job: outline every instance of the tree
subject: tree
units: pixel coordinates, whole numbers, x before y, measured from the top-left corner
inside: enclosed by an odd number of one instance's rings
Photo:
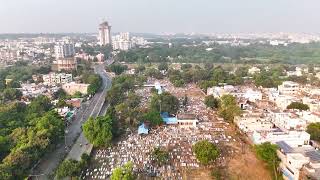
[[[3,95],[6,101],[7,100],[19,100],[22,96],[22,92],[20,90],[12,88],[8,88],[3,91]]]
[[[156,163],[159,165],[163,165],[167,163],[169,159],[169,153],[167,151],[163,150],[158,147],[156,148],[154,148],[153,153],[152,151],[151,157],[155,162]]]
[[[165,63],[160,63],[158,66],[158,70],[163,71],[167,71],[169,67],[168,68],[168,64],[164,62]]]
[[[92,74],[88,75],[84,75],[83,80],[85,83],[90,84],[88,88],[88,94],[93,94],[97,92],[101,86],[102,84],[102,79],[99,75],[95,74]]]
[[[113,72],[117,75],[119,75],[124,72],[124,71],[128,69],[129,68],[125,65],[123,65],[116,63],[111,65],[108,67],[109,72],[110,71]]]
[[[85,136],[88,140],[91,143],[96,147],[100,146],[105,147],[107,147],[111,145],[112,135],[112,119],[108,116],[100,116],[95,119],[94,120],[91,116],[87,122],[83,124],[83,131]]]
[[[38,117],[42,115],[46,112],[50,110],[52,106],[50,99],[47,96],[41,95],[31,101],[31,102],[27,107],[27,119],[31,119],[35,117]]]
[[[150,111],[146,113],[143,116],[143,120],[145,121],[149,121],[151,124],[151,126],[158,126],[162,124],[163,122],[162,118],[161,117],[159,112],[157,111]]]
[[[291,104],[287,106],[287,109],[296,109],[302,111],[304,111],[309,110],[309,106],[306,104],[304,104],[300,102],[292,102]]]
[[[112,173],[111,177],[109,178],[112,180],[135,180],[136,178],[133,172],[133,163],[131,162],[129,162],[127,163],[121,167],[119,167],[113,170]]]
[[[319,122],[317,123],[312,123],[308,125],[307,130],[307,131],[310,135],[312,140],[319,141],[320,141],[320,124]]]
[[[264,143],[259,145],[255,145],[255,149],[256,153],[259,158],[267,163],[269,169],[273,171],[274,176],[277,180],[277,178],[279,175],[279,174],[276,169],[278,166],[280,161],[277,155],[277,152],[278,146],[270,143],[271,142],[266,142]]]
[[[151,102],[150,107],[155,111],[163,112],[167,112],[171,114],[175,114],[178,110],[179,106],[179,100],[174,96],[167,92],[165,92],[159,95],[157,94],[152,95]]]
[[[145,71],[146,67],[145,69],[145,66],[140,64],[136,69],[136,72],[139,73]]]
[[[219,155],[220,153],[217,147],[212,143],[207,140],[202,140],[204,141],[200,141],[193,145],[192,149],[195,154],[197,159],[199,160],[201,164],[207,165],[211,162],[215,160]]]
[[[219,103],[220,103],[219,99],[217,99],[212,95],[207,96],[205,98],[205,102],[203,102],[207,105],[205,106],[216,109],[219,107]]]
[[[235,116],[237,116],[241,114],[241,110],[239,106],[238,107],[236,99],[234,96],[230,95],[224,95],[221,97],[220,106],[218,110],[218,115],[223,118],[227,121],[229,122],[233,122]]]
[[[69,160],[64,160],[59,166],[57,170],[56,174],[59,180],[60,179],[67,177],[76,177],[80,174],[81,170],[81,167],[79,162],[75,160],[71,159],[67,159]]]

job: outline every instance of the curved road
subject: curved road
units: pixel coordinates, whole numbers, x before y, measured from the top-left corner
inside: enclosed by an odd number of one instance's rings
[[[60,144],[54,151],[49,153],[45,155],[32,171],[31,177],[38,180],[39,179],[43,180],[50,179],[49,177],[58,166],[62,159],[67,155],[67,159],[68,158],[79,160],[83,152],[87,152],[92,150],[92,145],[88,143],[81,130],[82,124],[90,117],[97,117],[101,111],[105,112],[103,108],[107,107],[102,105],[104,105],[106,92],[111,86],[111,80],[108,76],[104,69],[105,64],[95,64],[94,67],[95,73],[100,75],[102,79],[102,86],[100,90],[92,97],[90,101],[83,103],[77,114],[75,115],[75,119],[72,123],[66,130],[65,143],[69,148],[65,148],[64,144]],[[110,65],[113,61],[112,60],[106,63]]]

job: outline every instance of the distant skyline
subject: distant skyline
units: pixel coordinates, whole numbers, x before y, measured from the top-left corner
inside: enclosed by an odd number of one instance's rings
[[[112,32],[166,33],[232,33],[241,32],[245,33],[254,32],[295,32],[316,33],[320,32],[320,15],[319,10],[320,4],[320,0],[309,0],[305,1],[297,0],[89,0],[0,0],[0,33],[98,33],[98,25],[104,18],[112,25]]]

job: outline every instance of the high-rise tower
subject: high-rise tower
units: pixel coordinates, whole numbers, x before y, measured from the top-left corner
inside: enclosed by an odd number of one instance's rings
[[[102,22],[99,26],[99,35],[98,40],[99,38],[99,43],[102,47],[103,46],[111,44],[111,25],[110,27],[107,21]]]

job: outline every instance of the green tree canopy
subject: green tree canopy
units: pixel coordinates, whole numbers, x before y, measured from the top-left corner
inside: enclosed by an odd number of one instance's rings
[[[125,65],[119,64],[120,63],[116,63],[111,65],[106,69],[108,70],[115,73],[116,75],[120,75],[122,73],[129,68]]]
[[[255,145],[255,149],[256,153],[259,158],[267,163],[268,167],[273,173],[274,177],[278,177],[279,175],[276,169],[278,166],[280,161],[277,155],[277,152],[278,146],[270,143],[271,142],[266,142],[264,143],[259,145]]]
[[[218,110],[218,115],[223,118],[227,121],[229,122],[233,122],[235,116],[237,116],[241,114],[241,110],[239,106],[238,107],[236,99],[234,96],[230,95],[224,95],[221,97],[221,101],[220,106]]]
[[[163,62],[164,63],[161,63],[158,65],[158,69],[162,71],[162,70],[167,71],[169,67],[167,63]]]
[[[153,95],[151,99],[151,109],[153,109],[155,111],[167,112],[171,114],[175,114],[178,110],[179,106],[179,100],[174,96],[167,92],[165,92],[161,94],[160,95],[156,94]]]
[[[300,102],[292,102],[291,104],[287,106],[287,109],[295,109],[303,111],[309,110],[309,106],[306,104],[304,104]]]
[[[162,148],[156,147],[158,148],[154,148],[153,153],[152,151],[151,157],[155,162],[155,163],[159,165],[163,165],[167,163],[169,160],[169,153],[167,151],[160,149]]]
[[[219,99],[216,98],[212,95],[208,95],[210,96],[206,96],[205,99],[204,103],[205,103],[207,107],[213,108],[216,109],[218,108],[220,103]]]
[[[91,143],[96,147],[102,146],[103,147],[107,147],[111,145],[112,135],[112,119],[108,116],[100,116],[95,119],[94,120],[91,116],[83,125],[83,131],[85,136],[88,140]]]
[[[204,141],[200,141],[193,145],[192,149],[195,154],[197,159],[199,160],[201,164],[207,165],[211,162],[215,160],[219,155],[220,153],[217,147],[212,143],[207,140],[202,140]]]
[[[57,177],[60,179],[67,177],[76,177],[80,174],[81,170],[81,167],[78,161],[71,159],[67,159],[69,160],[64,160],[59,166],[56,173]]]
[[[8,88],[3,91],[3,95],[5,100],[11,100],[9,101],[15,100],[19,100],[21,98],[22,94],[22,92],[20,90],[12,88]]]
[[[150,111],[146,113],[143,116],[143,120],[145,121],[149,121],[151,124],[151,126],[157,126],[162,124],[163,122],[162,118],[161,117],[159,112],[157,111]]]
[[[111,177],[109,178],[112,180],[135,180],[136,178],[133,172],[133,163],[131,162],[129,162],[127,163],[121,167],[119,167],[113,170],[112,173]]]
[[[319,141],[320,143],[320,124],[319,122],[317,123],[312,123],[308,125],[307,130],[307,131],[310,135],[312,140]]]

